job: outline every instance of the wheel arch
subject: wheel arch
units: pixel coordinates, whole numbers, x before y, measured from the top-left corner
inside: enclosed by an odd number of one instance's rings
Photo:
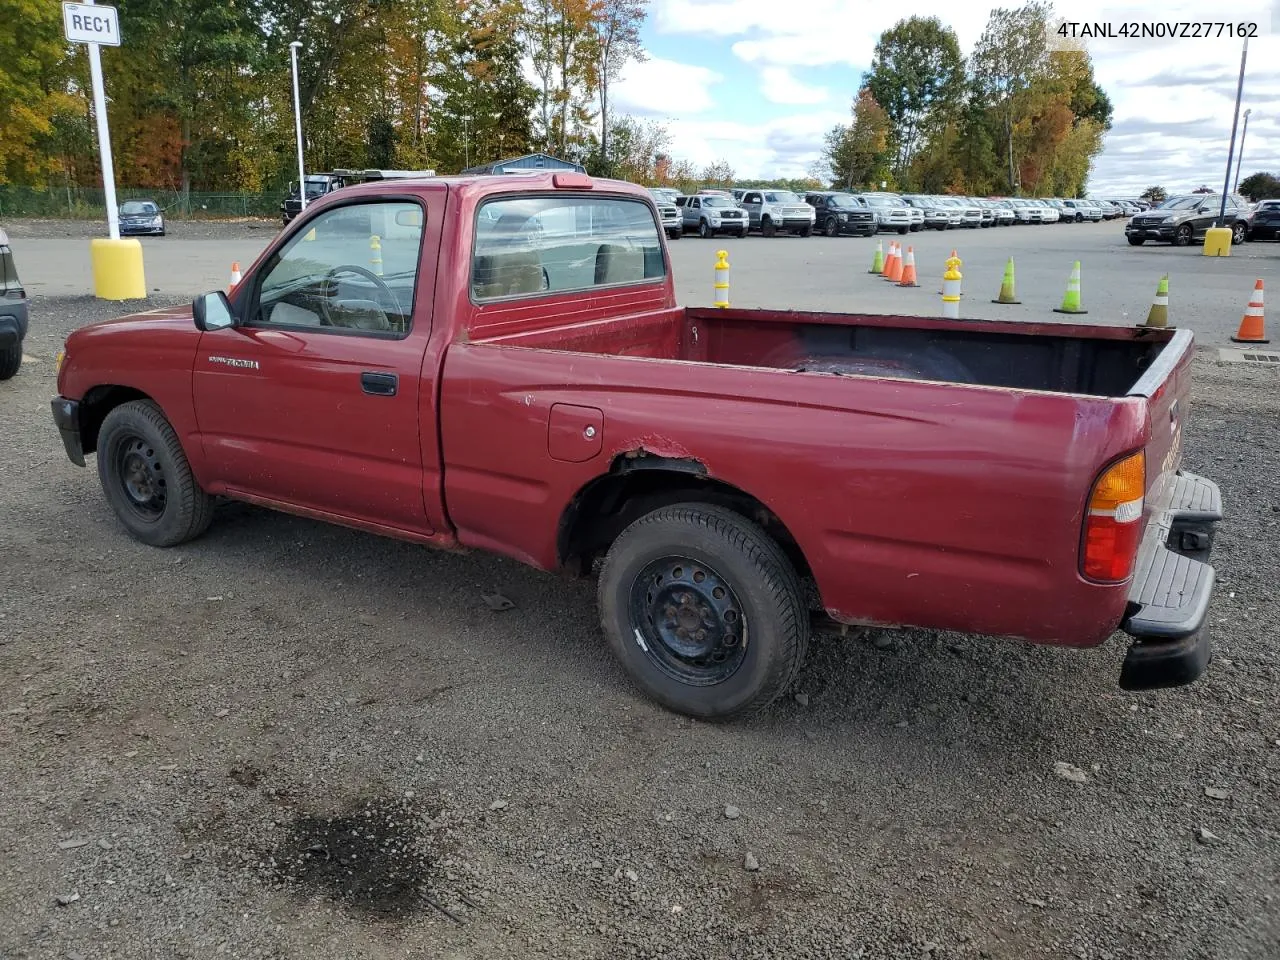
[[[138,400],[145,400],[155,403],[155,399],[139,389],[121,385],[106,384],[94,386],[85,392],[79,404],[79,422],[82,448],[85,453],[96,452],[98,439],[102,424],[110,412],[123,404]]]
[[[558,525],[556,549],[559,567],[583,575],[601,558],[625,528],[645,513],[680,502],[701,502],[723,507],[759,525],[782,549],[802,579],[812,579],[811,567],[793,534],[775,512],[755,496],[735,485],[710,475],[704,464],[696,459],[652,456],[632,457],[622,453],[614,459],[607,473],[596,476],[581,487],[563,511]]]

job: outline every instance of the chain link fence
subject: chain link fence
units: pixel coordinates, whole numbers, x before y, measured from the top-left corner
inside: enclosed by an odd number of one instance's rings
[[[131,199],[149,199],[155,201],[167,217],[173,219],[227,219],[256,217],[275,218],[280,215],[280,206],[285,194],[285,190],[264,194],[170,191],[124,188],[116,190],[119,204]],[[41,218],[106,219],[105,193],[103,189],[67,186],[44,189],[0,184],[0,218]]]

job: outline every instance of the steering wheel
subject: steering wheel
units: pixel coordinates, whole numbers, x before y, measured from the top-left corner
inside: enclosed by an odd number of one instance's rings
[[[353,273],[370,281],[389,302],[395,304],[398,316],[404,317],[398,299],[390,288],[382,279],[366,268],[352,264],[334,266],[325,274],[323,281],[326,287],[338,275],[342,273]],[[328,315],[327,300],[321,303],[327,319],[332,326],[332,318]]]

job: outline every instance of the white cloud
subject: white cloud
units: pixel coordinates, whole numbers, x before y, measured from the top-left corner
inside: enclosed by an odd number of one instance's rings
[[[763,95],[774,103],[794,105],[813,105],[825,103],[830,97],[830,93],[826,88],[807,85],[795,78],[789,70],[779,67],[766,67],[760,71],[760,88]]]
[[[717,114],[744,121],[745,132],[711,142],[700,124],[671,123],[674,151],[696,155],[700,163],[726,155],[742,176],[798,174],[821,149],[822,135],[832,123],[848,121],[843,113],[833,119],[805,109],[826,103],[784,68],[828,66],[849,68],[848,93],[857,87],[880,33],[908,15],[935,16],[955,30],[966,55],[982,34],[991,6],[962,8],[943,0],[918,0],[908,8],[880,10],[840,0],[678,0],[651,0],[651,24],[658,34],[701,37],[711,55],[704,61],[714,68],[730,55],[758,70],[765,97],[797,107],[795,141],[777,150],[759,126],[749,124],[749,101],[734,98],[723,86],[715,91]],[[1096,76],[1115,106],[1115,127],[1095,165],[1090,182],[1091,192],[1130,193],[1157,182],[1179,189],[1223,181],[1241,42],[1233,39],[1180,39],[1169,41],[1094,40],[1089,43]],[[1262,36],[1250,44],[1244,106],[1257,105],[1249,127],[1242,176],[1259,169],[1280,169],[1280,116],[1274,124],[1265,114],[1268,103],[1280,99],[1280,72],[1270,71],[1280,58],[1280,16],[1272,16],[1272,0],[1239,0],[1228,13],[1210,19],[1259,20]],[[1203,0],[1126,0],[1121,7],[1102,0],[1078,0],[1068,7],[1059,4],[1058,13],[1075,22],[1169,22],[1205,20],[1207,15]],[[681,86],[667,99],[688,114],[688,90]]]
[[[679,117],[669,119],[666,124],[672,135],[672,152],[678,159],[688,159],[700,168],[721,159],[728,161],[740,179],[775,176],[796,177],[805,175],[807,168],[820,154],[824,134],[830,127],[847,119],[846,112],[830,110],[799,113],[765,122],[710,121]]]
[[[687,64],[650,56],[647,60],[628,62],[620,80],[611,87],[610,95],[616,108],[622,111],[647,116],[666,116],[677,103],[680,111],[688,113],[704,113],[716,105],[711,89],[723,80],[722,75],[707,67]]]

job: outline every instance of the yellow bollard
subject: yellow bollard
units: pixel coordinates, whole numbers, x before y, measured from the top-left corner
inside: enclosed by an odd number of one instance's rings
[[[147,294],[141,243],[136,239],[117,239],[96,238],[91,240],[91,261],[94,280],[95,296],[100,299],[115,301],[146,298]]]
[[[372,271],[376,276],[383,277],[383,264],[380,239],[379,235],[371,235],[370,242],[371,255],[370,260]]]
[[[714,306],[718,308],[729,308],[728,296],[729,284],[728,280],[730,265],[727,259],[727,250],[719,250],[714,268]]]
[[[952,256],[945,261],[946,270],[943,277],[943,288],[942,292],[943,308],[942,317],[950,319],[959,319],[959,313],[961,294],[962,275],[959,269],[962,265],[962,261],[953,251]]]
[[[1212,227],[1206,230],[1203,248],[1203,255],[1225,257],[1230,255],[1233,233],[1231,228],[1223,227]]]

